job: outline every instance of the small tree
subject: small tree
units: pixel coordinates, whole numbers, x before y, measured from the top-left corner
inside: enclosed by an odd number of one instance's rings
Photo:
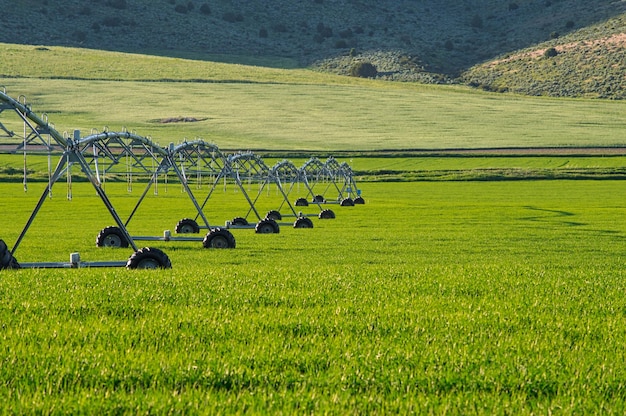
[[[211,10],[209,5],[207,3],[203,3],[205,4],[201,5],[200,9],[199,9],[201,13],[205,15],[209,15],[211,14]]]
[[[357,62],[351,67],[350,74],[351,76],[365,78],[372,78],[376,77],[378,72],[376,67],[372,63],[368,62]]]
[[[549,58],[554,57],[558,55],[558,51],[554,48],[553,47],[546,49],[544,52],[544,57]]]

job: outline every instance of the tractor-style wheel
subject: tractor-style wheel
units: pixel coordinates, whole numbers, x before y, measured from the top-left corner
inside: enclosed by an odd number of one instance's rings
[[[248,221],[244,218],[242,217],[235,217],[231,222],[232,225],[239,226],[245,226],[249,225]]]
[[[0,239],[0,270],[9,269],[18,269],[21,267],[17,261],[12,255],[5,242]]]
[[[265,218],[271,219],[275,221],[277,221],[282,220],[282,216],[279,211],[275,210],[272,210],[267,213]]]
[[[316,195],[313,200],[314,203],[324,203],[325,201],[324,197],[321,195]]]
[[[265,218],[257,223],[254,231],[258,234],[264,234],[279,233],[280,229],[277,222],[269,218]]]
[[[354,199],[354,203],[355,205],[358,204],[360,205],[365,204],[365,200],[361,197],[360,196]]]
[[[236,244],[235,239],[231,232],[226,229],[222,228],[216,228],[207,233],[203,241],[203,248],[213,248],[220,249],[231,248],[235,248]]]
[[[115,226],[109,226],[101,230],[96,239],[96,247],[116,247],[125,248],[129,246],[127,239],[119,228]]]
[[[199,233],[200,229],[198,224],[195,220],[188,218],[184,218],[179,221],[176,226],[175,232],[179,234],[186,234]]]
[[[354,206],[354,201],[350,198],[346,198],[342,200],[340,204],[342,206]]]
[[[318,216],[320,220],[321,219],[335,219],[335,215],[333,211],[329,209],[325,209],[320,212]]]
[[[308,206],[309,204],[306,198],[298,198],[295,202],[295,206]]]
[[[129,269],[155,269],[159,268],[164,269],[168,269],[172,267],[169,257],[161,250],[156,248],[145,247],[133,253],[127,262],[126,267]]]
[[[299,217],[294,223],[294,228],[313,228],[313,223],[310,218],[304,217]]]

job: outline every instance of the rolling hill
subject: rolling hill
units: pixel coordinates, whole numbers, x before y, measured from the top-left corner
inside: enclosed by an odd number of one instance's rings
[[[370,61],[378,71],[376,77],[393,80],[439,83],[460,82],[493,91],[512,91],[531,95],[582,96],[622,99],[626,89],[623,35],[626,31],[626,2],[622,0],[509,0],[386,0],[382,1],[346,0],[260,1],[220,0],[22,0],[3,4],[3,23],[0,27],[0,42],[39,45],[57,45],[142,53],[282,67],[307,67],[348,75],[357,62]],[[544,56],[545,51],[552,48],[557,52],[555,56]]]

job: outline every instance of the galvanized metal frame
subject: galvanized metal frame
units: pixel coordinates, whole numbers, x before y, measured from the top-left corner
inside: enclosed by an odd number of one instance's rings
[[[98,148],[110,157],[111,153],[106,151],[107,147],[104,143],[119,143],[123,140],[142,143],[154,148],[149,139],[127,132],[107,132],[82,138],[79,131],[75,131],[73,137],[67,137],[61,134],[49,124],[47,118],[38,117],[26,103],[25,97],[20,102],[7,95],[4,88],[0,93],[0,101],[4,110],[13,109],[24,123],[24,128],[30,132],[24,135],[29,143],[37,139],[43,144],[47,144],[41,134],[48,134],[63,151],[55,169],[51,174],[46,188],[42,193],[10,252],[13,257],[16,252],[48,196],[51,195],[53,186],[60,178],[63,173],[73,164],[80,165],[81,171],[85,174],[117,225],[135,252],[139,250],[107,195],[98,176]],[[83,265],[90,267],[122,267],[126,265],[126,261],[122,262],[95,262],[91,263],[75,262],[76,267]],[[66,267],[69,263],[46,263],[22,263],[21,267],[36,267],[40,268],[61,267]],[[94,149],[89,161],[85,156],[90,148]],[[92,163],[96,167],[96,172],[91,167]],[[50,151],[50,146],[44,147]]]

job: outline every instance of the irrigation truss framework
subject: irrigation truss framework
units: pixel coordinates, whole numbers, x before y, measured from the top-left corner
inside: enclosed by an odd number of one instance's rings
[[[0,239],[0,269],[17,265],[14,255],[47,198],[51,197],[53,185],[65,176],[68,183],[68,199],[72,199],[71,186],[74,166],[78,166],[96,191],[116,224],[102,230],[96,239],[97,246],[133,247],[134,253],[126,262],[81,262],[79,256],[72,255],[69,263],[21,263],[20,267],[172,267],[169,258],[159,249],[147,247],[140,249],[134,241],[202,241],[204,248],[235,248],[235,239],[227,228],[255,228],[257,233],[276,233],[280,230],[277,221],[284,217],[295,217],[294,228],[313,228],[313,222],[293,206],[309,205],[308,198],[299,198],[293,205],[288,198],[296,184],[304,184],[313,204],[320,208],[319,218],[335,218],[331,210],[322,208],[321,204],[339,202],[342,206],[361,202],[360,193],[353,198],[356,188],[350,167],[331,158],[324,163],[313,157],[300,169],[288,161],[283,161],[270,168],[259,156],[251,152],[241,152],[225,156],[216,145],[197,139],[163,147],[148,138],[126,130],[112,132],[106,128],[101,132],[93,130],[89,135],[82,137],[80,131],[60,134],[50,122],[46,114],[38,115],[33,112],[25,97],[11,98],[3,88],[0,92],[0,150],[24,155],[24,187],[26,191],[28,178],[27,157],[28,153],[43,153],[48,155],[48,183],[11,250]],[[204,238],[184,236],[174,238],[167,232],[161,237],[131,236],[127,227],[152,187],[157,194],[159,179],[172,173],[178,179],[196,210],[195,217],[182,219],[176,226],[176,233],[197,233],[201,227],[210,230]],[[249,206],[247,214],[227,222],[225,228],[211,225],[204,212],[208,201],[220,182],[229,180],[240,190]],[[135,183],[146,183],[144,190],[127,219],[123,221],[105,192],[104,185],[109,178],[124,178],[130,193]],[[282,197],[281,205],[263,216],[258,212],[257,204],[263,193],[271,185],[275,185]],[[199,185],[208,185],[209,190],[203,201],[199,202],[190,186],[191,181]],[[256,196],[246,191],[244,183],[257,182],[261,185]],[[336,201],[328,200],[321,195],[334,188],[338,195]],[[251,226],[247,219],[253,213],[259,223]],[[60,155],[56,167],[52,169],[52,156]],[[283,207],[289,208],[289,213],[281,214]],[[14,133],[22,128],[22,134]]]

